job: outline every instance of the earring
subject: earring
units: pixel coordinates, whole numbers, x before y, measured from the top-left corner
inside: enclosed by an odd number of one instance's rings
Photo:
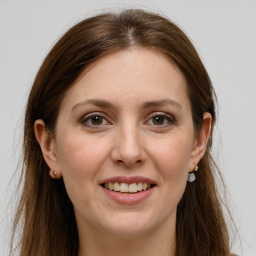
[[[195,181],[196,178],[194,172],[189,172],[188,175],[188,182],[192,182]]]
[[[193,172],[189,172],[188,175],[188,182],[194,182],[196,178],[195,174],[193,173],[197,171],[198,171],[198,166],[195,166],[194,171]]]
[[[49,172],[49,176],[53,179],[60,179],[62,176],[60,169],[58,173],[57,171],[51,169]]]

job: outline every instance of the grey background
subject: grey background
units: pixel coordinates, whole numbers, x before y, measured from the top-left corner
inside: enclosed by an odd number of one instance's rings
[[[166,15],[177,23],[188,35],[196,47],[209,73],[216,90],[219,101],[219,119],[215,135],[214,154],[227,185],[231,211],[240,234],[242,250],[238,238],[234,243],[233,250],[240,255],[256,255],[256,172],[255,168],[256,150],[256,63],[256,2],[247,0],[201,0],[173,1],[169,0],[133,1],[107,1],[101,0],[85,1],[6,1],[0,0],[0,115],[1,119],[0,132],[0,255],[7,255],[9,238],[10,222],[13,212],[11,197],[15,190],[18,177],[17,173],[12,176],[18,164],[20,152],[20,144],[22,137],[22,120],[27,96],[37,70],[46,54],[61,35],[70,27],[83,18],[93,15],[108,8],[117,10],[124,7],[140,7]]]

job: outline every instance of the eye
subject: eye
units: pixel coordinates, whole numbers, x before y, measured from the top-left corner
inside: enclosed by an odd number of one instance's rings
[[[165,121],[165,117],[161,116],[156,116],[152,118],[154,126],[155,125],[163,125]]]
[[[149,120],[148,123],[155,126],[165,126],[170,125],[175,123],[175,122],[174,118],[170,115],[161,113],[155,113],[151,115]]]
[[[92,127],[95,126],[102,126],[108,124],[108,122],[105,117],[102,116],[102,115],[95,113],[91,113],[93,114],[86,115],[81,119],[81,123],[86,126]]]

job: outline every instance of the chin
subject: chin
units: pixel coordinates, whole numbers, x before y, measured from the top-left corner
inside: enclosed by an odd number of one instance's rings
[[[126,239],[130,239],[137,238],[143,236],[153,230],[158,226],[158,223],[157,223],[150,218],[140,213],[138,214],[131,213],[128,213],[124,214],[117,214],[116,216],[112,217],[112,221],[109,223],[105,223],[102,225],[104,230],[104,231],[108,233],[108,235],[112,235],[115,238]]]
[[[120,239],[134,239],[145,236],[150,230],[150,228],[141,227],[135,226],[129,225],[131,226],[119,227],[113,227],[107,231],[109,236],[112,236],[113,238]]]

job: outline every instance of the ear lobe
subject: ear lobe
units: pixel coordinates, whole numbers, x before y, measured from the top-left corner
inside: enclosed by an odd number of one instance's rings
[[[206,112],[203,115],[203,124],[201,129],[197,134],[194,140],[194,144],[192,152],[191,160],[190,165],[190,171],[193,171],[195,167],[199,162],[204,155],[207,148],[207,144],[211,134],[212,121],[212,117],[210,113]]]
[[[39,143],[44,159],[51,171],[49,173],[52,178],[58,178],[62,176],[58,167],[58,163],[57,158],[55,141],[53,139],[51,135],[47,129],[43,120],[39,119],[35,121],[34,126],[34,130],[37,141]],[[57,175],[55,173],[56,171]]]

